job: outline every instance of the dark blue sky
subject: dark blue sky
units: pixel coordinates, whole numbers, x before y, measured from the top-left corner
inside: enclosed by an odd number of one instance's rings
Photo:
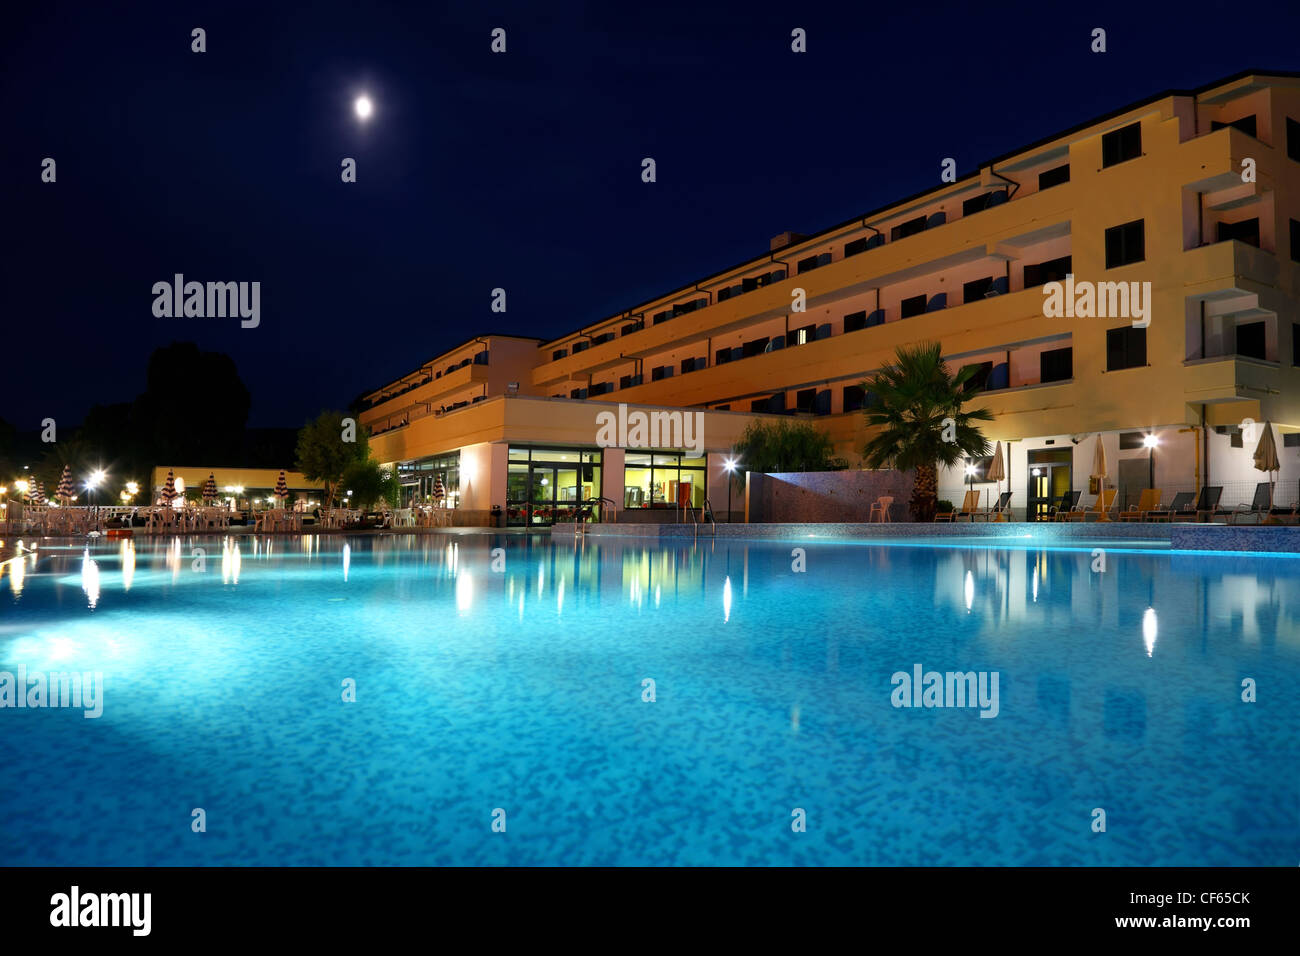
[[[1166,88],[1192,86],[1248,68],[1300,70],[1300,4],[1089,4],[1086,14],[1056,4],[696,3],[316,3],[24,4],[8,12],[0,44],[5,114],[0,146],[4,246],[0,290],[6,361],[0,416],[29,431],[47,416],[75,424],[95,402],[129,401],[143,388],[145,362],[154,347],[183,339],[232,355],[253,395],[251,424],[294,426],[484,330],[553,337],[760,252],[780,230],[813,231],[936,184],[941,158],[954,156],[962,173],[989,158]],[[234,319],[154,319],[151,286],[178,271],[193,279],[262,282],[262,325],[245,331]],[[352,98],[365,90],[378,109],[365,129],[352,116]],[[490,291],[499,285],[509,293],[506,315],[490,312]],[[1109,52],[1089,53],[1090,30],[1107,28]],[[642,184],[639,163],[648,155],[658,163],[658,183]],[[358,159],[358,184],[340,183],[340,160]],[[507,29],[507,54],[489,53],[490,31]],[[206,28],[208,52],[190,53],[190,29]],[[792,28],[807,30],[809,53],[790,52]],[[58,161],[56,185],[38,180],[46,155]],[[203,382],[176,399],[203,408]]]

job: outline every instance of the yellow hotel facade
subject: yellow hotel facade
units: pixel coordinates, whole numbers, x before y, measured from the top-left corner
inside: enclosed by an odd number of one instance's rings
[[[371,447],[412,492],[427,495],[439,476],[466,524],[486,523],[495,505],[515,524],[544,524],[571,516],[578,501],[602,496],[615,504],[621,521],[710,500],[716,512],[726,510],[726,458],[749,421],[786,415],[811,417],[855,468],[866,439],[863,380],[891,361],[897,345],[938,340],[949,367],[977,366],[972,407],[985,407],[995,416],[983,431],[1006,446],[1015,516],[1038,513],[1065,489],[1087,489],[1097,435],[1106,448],[1110,481],[1130,491],[1152,482],[1166,493],[1220,484],[1229,506],[1268,476],[1253,470],[1251,439],[1262,422],[1274,424],[1279,452],[1278,502],[1295,500],[1300,469],[1300,74],[1248,72],[1193,90],[1163,93],[983,164],[976,172],[811,235],[782,234],[758,257],[552,340],[488,334],[456,347],[366,397],[359,419],[372,430]],[[635,410],[700,413],[703,441],[694,447],[600,448],[598,413]],[[1053,282],[1072,290],[1099,283],[1126,283],[1132,315],[1063,314],[1046,307]],[[941,498],[961,493],[965,468],[940,476]]]

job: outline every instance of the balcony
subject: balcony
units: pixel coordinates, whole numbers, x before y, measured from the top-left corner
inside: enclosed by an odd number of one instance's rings
[[[469,364],[443,375],[413,389],[376,403],[360,415],[361,422],[368,425],[378,420],[399,416],[403,410],[416,406],[435,405],[441,404],[438,400],[455,392],[477,384],[486,384],[489,376],[489,367],[485,364]]]
[[[1282,382],[1281,371],[1277,363],[1237,356],[1225,356],[1184,361],[1184,397],[1189,404],[1213,404],[1223,402],[1258,400],[1272,393],[1278,393]]]
[[[1238,240],[1228,240],[1201,246],[1184,252],[1184,294],[1191,299],[1208,301],[1271,290],[1279,285],[1280,266],[1276,255]]]

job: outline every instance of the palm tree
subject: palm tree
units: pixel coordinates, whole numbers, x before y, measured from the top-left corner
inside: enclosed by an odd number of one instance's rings
[[[896,348],[896,364],[887,366],[862,386],[876,398],[863,409],[868,425],[883,428],[865,444],[864,458],[869,468],[892,467],[903,470],[915,470],[916,478],[909,506],[915,521],[932,521],[937,507],[937,464],[952,467],[964,458],[988,455],[990,444],[973,422],[993,420],[987,409],[961,410],[967,398],[965,386],[977,369],[971,365],[952,375],[942,358],[939,342],[924,342]]]

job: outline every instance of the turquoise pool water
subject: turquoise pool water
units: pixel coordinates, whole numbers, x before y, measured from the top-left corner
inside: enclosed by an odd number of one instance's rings
[[[0,576],[0,673],[101,672],[100,717],[69,707],[0,707],[0,864],[669,864],[1284,865],[1300,864],[1300,559],[1148,552],[718,540],[689,543],[437,535],[381,538],[204,539],[46,547]],[[998,707],[896,707],[895,676],[915,669],[997,675]],[[1256,702],[1242,702],[1244,679],[1254,680]],[[194,809],[204,810],[207,832],[193,832]]]

